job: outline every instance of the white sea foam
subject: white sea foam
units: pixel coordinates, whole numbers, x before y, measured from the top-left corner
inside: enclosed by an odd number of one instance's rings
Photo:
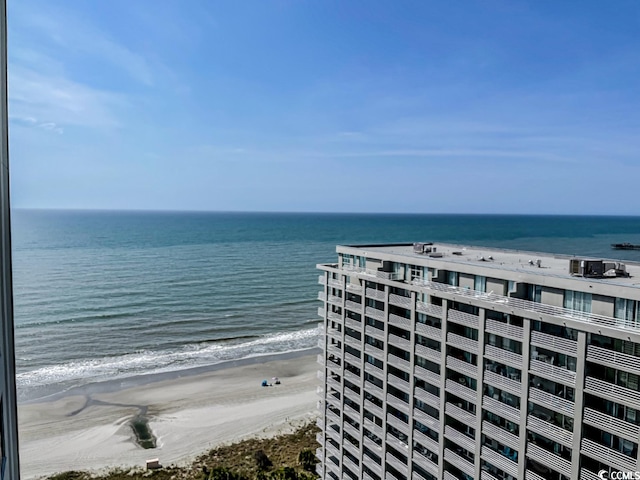
[[[241,343],[230,341],[215,343],[186,345],[179,349],[152,351],[141,351],[125,355],[72,362],[44,367],[17,374],[18,388],[24,390],[62,383],[79,385],[96,381],[129,377],[135,375],[157,373],[177,370],[267,354],[288,352],[310,348],[316,345],[319,332],[317,327],[300,331],[276,333]]]

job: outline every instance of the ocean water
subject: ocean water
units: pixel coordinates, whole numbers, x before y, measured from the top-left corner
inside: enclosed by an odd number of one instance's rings
[[[557,216],[335,214],[287,213],[210,213],[55,211],[17,210],[13,212],[14,285],[17,379],[20,400],[34,399],[81,385],[153,373],[168,372],[255,356],[308,349],[317,345],[317,263],[336,262],[336,244],[437,241],[640,261],[640,251],[612,251],[609,244],[623,242],[640,243],[640,217],[585,217]]]

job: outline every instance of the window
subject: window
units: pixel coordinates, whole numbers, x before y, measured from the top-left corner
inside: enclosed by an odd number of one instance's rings
[[[619,325],[632,325],[637,323],[640,319],[640,302],[621,298],[616,298],[614,312],[614,317],[620,320]]]
[[[591,293],[580,292],[568,290],[565,290],[564,301],[564,307],[568,309],[589,313],[591,312],[591,303],[592,297]]]
[[[448,271],[447,274],[447,283],[450,285],[454,286],[458,286],[459,284],[459,277],[458,272]]]
[[[476,275],[474,281],[474,290],[477,291],[482,292],[486,292],[486,277],[478,275]]]

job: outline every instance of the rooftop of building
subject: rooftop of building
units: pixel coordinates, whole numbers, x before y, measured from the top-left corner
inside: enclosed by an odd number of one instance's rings
[[[586,277],[589,281],[640,287],[640,263],[620,260],[523,251],[464,245],[459,245],[436,242],[417,244],[413,243],[368,245],[351,245],[343,247],[357,249],[366,252],[399,255],[407,258],[407,263],[412,263],[410,259],[416,258],[437,260],[462,264],[472,264],[482,267],[495,268],[501,270],[508,270],[565,278]],[[613,264],[618,270],[618,275],[613,277],[589,275],[587,271],[592,263],[596,269],[598,262],[603,262],[603,271],[609,271]],[[583,265],[584,275],[570,273],[570,266],[573,259],[574,268],[579,268],[580,262],[585,261]],[[416,245],[422,245],[425,253],[417,253]]]

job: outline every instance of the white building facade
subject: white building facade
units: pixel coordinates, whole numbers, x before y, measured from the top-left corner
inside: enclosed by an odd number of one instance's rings
[[[322,322],[320,386],[318,473],[325,479],[446,479],[594,480],[614,472],[640,472],[639,440],[640,436],[640,265],[512,251],[441,244],[337,246],[338,263],[317,266],[323,273],[319,278]]]

